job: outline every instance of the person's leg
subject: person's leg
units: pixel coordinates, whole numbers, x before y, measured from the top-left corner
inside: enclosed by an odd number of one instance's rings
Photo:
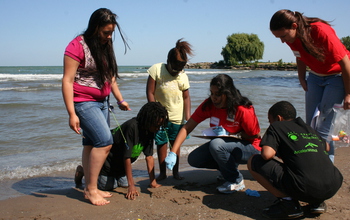
[[[81,188],[82,186],[82,179],[84,176],[84,171],[82,166],[80,165],[78,165],[76,169],[74,180],[76,185],[76,188]]]
[[[92,204],[99,205],[104,205],[110,203],[103,197],[110,197],[111,193],[98,190],[97,183],[99,173],[113,143],[113,138],[110,131],[107,120],[108,114],[108,108],[106,100],[105,102],[87,102],[78,104],[75,106],[76,112],[80,120],[80,124],[84,135],[83,143],[84,147],[83,154],[83,165],[86,185],[84,192],[86,198],[90,200]]]
[[[211,141],[209,146],[209,150],[212,156],[218,165],[221,173],[225,180],[232,183],[240,182],[243,178],[242,174],[239,172],[237,168],[239,164],[236,161],[233,154],[231,154],[236,145],[234,144],[227,145],[225,141],[221,138],[216,138]]]
[[[105,147],[95,148],[95,147],[91,149],[90,154],[88,160],[88,170],[86,175],[85,176],[86,180],[86,184],[84,192],[85,194],[85,198],[89,199],[93,205],[104,205],[109,203],[109,201],[105,200],[104,197],[110,197],[111,195],[110,193],[102,191],[99,190],[97,186],[97,182],[100,171],[112,145],[109,145]]]
[[[115,179],[117,179],[117,186],[121,187],[126,188],[128,187],[128,183],[126,175],[122,175],[124,176],[119,176]]]
[[[161,127],[161,128],[156,134],[154,139],[157,147],[157,154],[159,165],[160,173],[158,177],[155,179],[158,181],[160,181],[167,178],[166,171],[167,171],[166,168],[165,158],[167,157],[167,151],[168,141],[166,133],[168,128],[168,127]],[[170,124],[168,122],[168,124],[167,126]]]
[[[90,180],[89,174],[91,174],[87,171],[89,171],[89,159],[91,151],[91,149],[94,147],[90,145],[84,145],[82,155],[82,164],[84,172],[85,180],[85,186],[87,185],[89,180]]]
[[[102,190],[110,191],[118,187],[118,184],[116,178],[112,176],[109,176],[99,175],[98,180],[98,187],[101,191]]]
[[[178,180],[181,180],[185,178],[181,176],[180,177],[179,171],[180,155],[180,147],[176,153],[177,157],[177,160],[175,166],[174,164],[173,173],[173,177]],[[173,145],[174,141],[175,140],[171,140],[170,142],[171,146]]]
[[[166,166],[165,159],[167,155],[167,143],[166,143],[162,145],[157,145],[157,153],[159,165],[160,173],[158,177],[155,179],[158,181],[160,181],[167,178],[166,171]]]
[[[283,184],[281,180],[284,174],[283,166],[284,165],[274,160],[265,161],[260,155],[253,155],[248,161],[247,165],[249,170],[251,174],[261,185],[278,199],[274,204],[264,209],[262,215],[268,218],[275,219],[290,219],[299,217],[303,215],[303,212],[300,205],[298,200],[293,199],[283,192],[276,187],[277,186],[281,187]]]
[[[253,147],[249,142],[234,141],[228,138],[222,139],[224,138],[216,138],[211,141],[209,148],[211,154],[214,159],[218,165],[222,175],[228,181],[234,183],[240,183],[243,179],[243,175],[239,172],[238,167],[239,164],[245,164],[252,155],[261,153]]]
[[[167,129],[164,131],[166,131],[166,135],[165,137],[167,141],[169,144],[170,149],[171,149],[178,134],[182,126],[183,125],[176,124],[169,122],[168,121]],[[172,172],[173,174],[173,178],[180,180],[184,179],[184,178],[180,176],[179,172],[180,154],[180,149],[182,148],[179,148],[176,153],[177,157],[176,163],[173,168]],[[166,148],[166,152],[167,154],[167,150]]]
[[[328,140],[328,136],[331,128],[332,122],[334,116],[334,112],[333,108],[334,104],[342,104],[345,92],[344,91],[344,87],[342,77],[338,75],[334,76],[324,77],[324,81],[322,85],[324,88],[324,92],[319,106],[320,112],[319,121],[316,129],[322,138],[328,141],[330,145],[330,151],[328,152],[331,160],[334,162],[334,141]]]
[[[212,142],[210,141],[200,146],[192,151],[188,156],[188,162],[192,167],[201,168],[215,169],[219,169],[219,167],[218,165],[212,156],[209,150],[209,144]]]
[[[324,88],[322,85],[322,77],[317,76],[311,73],[309,73],[307,80],[307,85],[308,89],[305,93],[305,105],[306,123],[310,125],[316,109],[321,101],[324,92]]]
[[[275,196],[275,197],[280,198],[287,197],[287,195],[273,186],[273,185],[266,177],[255,171],[256,170],[252,168],[255,166],[260,166],[261,164],[261,162],[257,162],[259,163],[259,165],[253,164],[252,166],[252,159],[257,156],[252,156],[248,161],[247,166],[249,171],[255,180],[269,192]],[[253,162],[257,163],[256,161],[260,160],[258,159],[262,160],[262,158],[255,158],[255,161]]]
[[[216,188],[220,193],[232,193],[241,190],[245,188],[243,176],[238,169],[239,163],[246,163],[251,155],[259,153],[249,142],[234,141],[228,138],[223,139],[221,138],[217,138],[212,141],[209,148],[212,155],[215,160],[219,166],[220,171],[226,182],[222,185]]]

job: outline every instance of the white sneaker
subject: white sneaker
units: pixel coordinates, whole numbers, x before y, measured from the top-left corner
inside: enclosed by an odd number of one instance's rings
[[[231,193],[242,190],[245,188],[244,182],[243,180],[239,183],[225,182],[224,184],[218,187],[217,186],[217,190],[221,193]]]

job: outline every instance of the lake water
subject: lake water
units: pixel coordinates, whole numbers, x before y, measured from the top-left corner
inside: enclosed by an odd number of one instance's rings
[[[64,188],[74,186],[73,177],[60,179],[60,181],[44,178],[62,172],[74,171],[75,167],[81,163],[81,136],[74,133],[68,126],[68,117],[61,94],[62,67],[0,67],[0,173],[0,184],[8,187],[0,187],[0,199],[7,198],[17,193],[26,193],[46,189]],[[190,92],[192,103],[192,113],[203,100],[209,96],[209,81],[218,74],[223,73],[230,75],[234,80],[236,87],[253,102],[263,134],[268,126],[267,112],[271,105],[278,101],[285,100],[290,101],[296,108],[300,117],[304,118],[304,93],[298,82],[297,71],[237,70],[190,69],[186,70],[190,80]],[[119,70],[121,79],[117,81],[124,98],[129,104],[132,111],[116,111],[117,120],[120,124],[137,115],[139,110],[146,102],[146,83],[148,75],[146,71],[148,67],[144,66],[120,66]],[[196,147],[206,141],[202,139],[192,137],[186,140],[182,149],[182,154],[187,154]],[[200,134],[209,124],[205,120],[191,134]],[[135,175],[145,175],[146,168],[139,170]],[[111,119],[111,127],[115,127],[116,123]],[[113,97],[112,102],[116,107],[116,102]]]

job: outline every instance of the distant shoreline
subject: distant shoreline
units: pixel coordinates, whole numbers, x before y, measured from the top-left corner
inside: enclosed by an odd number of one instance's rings
[[[246,64],[242,64],[230,66],[215,62],[199,62],[197,63],[190,63],[186,64],[185,68],[190,69],[223,69],[244,70],[271,70],[292,71],[296,71],[297,67],[296,63],[288,63],[270,62],[266,62]]]

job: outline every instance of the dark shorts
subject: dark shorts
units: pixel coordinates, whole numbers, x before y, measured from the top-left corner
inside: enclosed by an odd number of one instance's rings
[[[158,145],[162,145],[168,143],[169,141],[173,141],[177,138],[176,137],[183,125],[173,124],[175,123],[168,122],[167,127],[164,129],[158,131],[155,136],[155,144]]]
[[[285,194],[295,199],[306,202],[313,203],[321,203],[326,199],[315,198],[314,195],[309,195],[301,191],[299,187],[303,188],[300,182],[298,185],[289,173],[285,172],[285,165],[282,163],[274,159],[269,160],[265,160],[259,155],[254,155],[251,162],[251,169],[256,172],[263,176],[276,188]]]
[[[287,189],[291,187],[287,185],[287,186],[283,183],[282,179],[284,175],[284,167],[283,163],[273,159],[268,161],[263,159],[260,155],[256,155],[252,157],[252,162],[251,164],[252,170],[258,173],[263,176],[271,182],[274,187],[283,192],[288,194],[288,190]]]

